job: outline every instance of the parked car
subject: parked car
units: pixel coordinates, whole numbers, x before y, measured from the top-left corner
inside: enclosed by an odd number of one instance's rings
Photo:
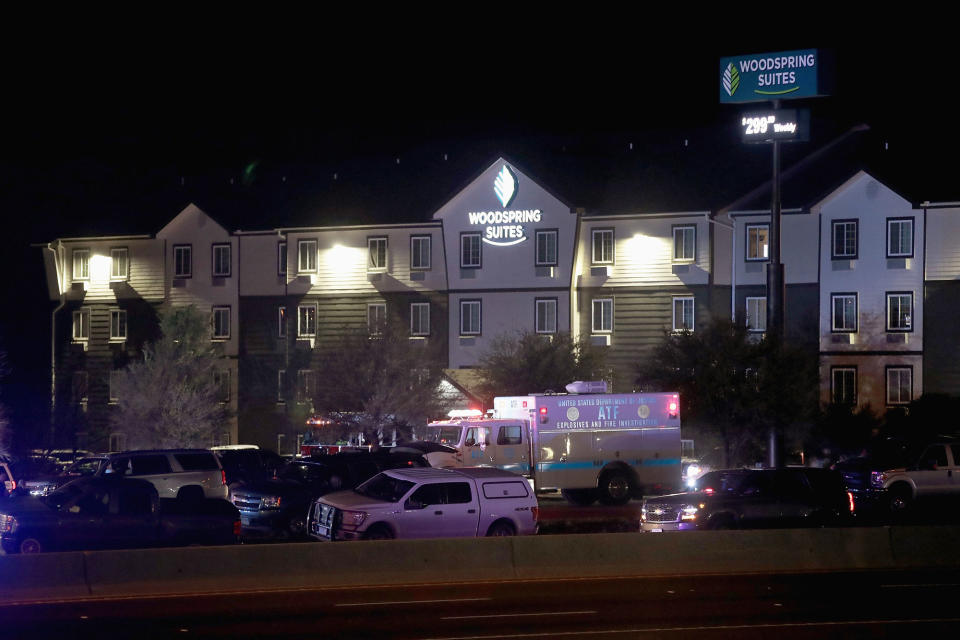
[[[359,451],[315,456],[309,459],[292,461],[278,471],[275,477],[234,485],[231,494],[234,505],[240,510],[243,536],[250,537],[288,538],[305,536],[307,511],[317,497],[333,491],[354,487],[383,470],[401,467],[426,467],[428,462],[418,453],[382,449],[375,452]]]
[[[834,470],[800,467],[789,467],[778,469],[739,469],[712,471],[700,476],[693,491],[648,498],[643,501],[641,509],[641,532],[654,532],[705,529],[796,527],[836,525],[847,523],[854,509],[853,496],[845,489],[841,474]]]
[[[945,439],[927,444],[919,449],[920,453],[908,456],[910,463],[899,466],[870,470],[870,485],[867,491],[862,492],[865,501],[885,508],[894,516],[900,516],[909,511],[919,499],[934,503],[960,499],[960,485],[955,481],[960,475],[960,441]]]
[[[44,456],[33,455],[25,457],[13,459],[9,464],[17,489],[36,496],[48,494],[57,484],[55,479],[62,471],[62,467],[55,458]]]
[[[163,450],[137,450],[111,454],[94,476],[99,477],[113,474],[147,480],[155,486],[161,498],[198,497],[228,499],[229,493],[225,473],[216,454],[208,449],[167,449]]]
[[[75,479],[44,498],[22,495],[5,500],[0,506],[0,544],[6,553],[34,553],[51,550],[67,550],[147,547],[192,544],[227,544],[236,542],[239,531],[239,513],[228,501],[217,499],[162,500],[151,482],[114,476]]]
[[[397,469],[384,471],[352,490],[332,493],[318,499],[310,510],[308,524],[310,535],[319,540],[357,540],[525,535],[537,533],[539,510],[537,500],[528,482],[520,475],[490,467],[464,467],[456,469]]]
[[[212,449],[218,457],[225,472],[228,486],[240,482],[255,482],[264,480],[273,476],[286,462],[283,458],[273,451],[245,445],[214,447]]]

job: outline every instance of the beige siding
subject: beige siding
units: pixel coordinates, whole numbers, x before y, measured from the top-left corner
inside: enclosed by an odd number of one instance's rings
[[[137,297],[150,301],[160,301],[163,297],[163,259],[162,242],[154,239],[124,239],[72,240],[63,242],[60,253],[66,294],[73,299],[81,294],[74,286],[82,288],[84,301],[90,303],[108,303],[120,299]],[[115,248],[126,248],[128,252],[128,278],[111,278],[111,251]],[[73,280],[73,255],[75,250],[89,250],[89,278],[85,280]]]
[[[960,234],[960,207],[949,209],[932,209],[926,211],[926,223],[928,227],[926,242],[926,280],[960,280],[960,243],[956,242]],[[916,233],[917,238],[923,237]]]

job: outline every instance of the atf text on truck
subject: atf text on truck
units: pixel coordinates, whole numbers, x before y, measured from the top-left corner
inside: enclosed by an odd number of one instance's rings
[[[495,398],[493,419],[471,418],[434,422],[427,426],[427,438],[457,448],[464,466],[493,466],[530,476],[537,491],[560,490],[569,501],[587,505],[597,499],[608,504],[620,504],[639,494],[660,492],[679,487],[681,482],[681,450],[679,400],[678,393],[639,393],[617,394],[577,392],[606,390],[605,383],[578,382],[567,386],[568,394],[540,394]]]

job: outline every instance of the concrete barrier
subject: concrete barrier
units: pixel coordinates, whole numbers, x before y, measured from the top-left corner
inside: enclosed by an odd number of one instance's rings
[[[32,555],[12,555],[0,556],[0,602],[42,599],[70,599],[89,596],[83,553],[73,553],[51,553]]]

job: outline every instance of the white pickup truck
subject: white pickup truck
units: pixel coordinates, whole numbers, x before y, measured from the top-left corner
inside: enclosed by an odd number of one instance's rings
[[[308,514],[308,531],[312,537],[322,540],[368,540],[372,539],[501,536],[533,534],[537,533],[539,510],[537,500],[527,480],[521,476],[494,468],[467,467],[454,469],[413,468],[384,471],[352,490],[328,494],[315,501]]]

